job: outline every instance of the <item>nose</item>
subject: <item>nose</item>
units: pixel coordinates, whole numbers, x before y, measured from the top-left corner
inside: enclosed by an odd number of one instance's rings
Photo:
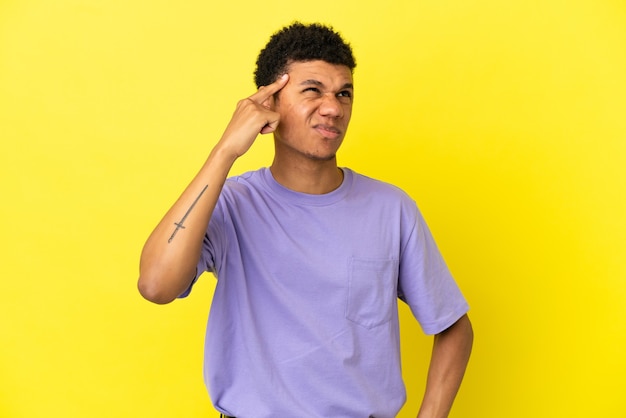
[[[344,110],[342,105],[334,94],[328,93],[322,96],[320,105],[319,110],[320,115],[328,117],[337,118],[341,118],[344,114]]]

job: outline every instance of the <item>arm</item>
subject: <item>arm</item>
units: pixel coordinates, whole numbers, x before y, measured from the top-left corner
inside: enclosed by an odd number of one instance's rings
[[[430,363],[425,394],[417,418],[447,418],[450,411],[455,397],[462,381],[469,359],[473,342],[473,330],[468,316],[464,315],[454,324],[446,330],[435,336],[432,355]]]
[[[289,78],[285,75],[270,85],[262,87],[254,94],[248,98],[240,101],[223,135],[196,176],[152,232],[144,246],[141,256],[138,288],[143,297],[153,302],[162,304],[171,302],[188,288],[196,273],[195,269],[201,253],[203,238],[220,193],[229,171],[236,159],[249,149],[259,133],[266,134],[274,131],[280,122],[278,113],[271,111],[268,105],[272,95],[283,88]]]

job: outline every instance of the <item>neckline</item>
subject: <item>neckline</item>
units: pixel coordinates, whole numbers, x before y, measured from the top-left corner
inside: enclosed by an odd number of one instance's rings
[[[264,184],[270,192],[278,197],[282,200],[292,203],[314,206],[324,206],[333,204],[343,199],[348,194],[353,182],[353,172],[347,168],[340,167],[343,173],[343,180],[339,187],[329,193],[321,194],[311,194],[298,192],[287,188],[276,181],[268,167],[264,167],[261,171]]]

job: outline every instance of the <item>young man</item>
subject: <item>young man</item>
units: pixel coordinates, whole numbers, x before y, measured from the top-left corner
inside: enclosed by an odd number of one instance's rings
[[[350,122],[354,92],[352,73],[355,65],[351,49],[331,27],[295,23],[275,33],[258,57],[255,77],[258,91],[238,104],[230,122],[202,168],[147,240],[141,257],[139,287],[142,296],[156,303],[166,303],[187,295],[198,276],[208,270],[218,277],[207,328],[205,351],[205,380],[216,409],[228,416],[247,418],[394,417],[405,402],[405,391],[401,375],[397,299],[407,302],[426,333],[436,335],[420,418],[446,418],[465,372],[474,336],[467,314],[468,306],[448,270],[414,202],[402,190],[337,166],[336,155]],[[275,157],[270,167],[227,179],[232,164],[251,147],[258,134],[274,133]]]

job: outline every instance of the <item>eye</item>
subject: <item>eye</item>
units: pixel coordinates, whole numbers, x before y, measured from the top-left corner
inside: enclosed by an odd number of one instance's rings
[[[319,94],[320,92],[320,90],[316,87],[310,87],[303,90],[304,93],[311,92]]]
[[[337,95],[337,97],[344,98],[352,98],[352,92],[347,90],[346,90],[339,92]]]

